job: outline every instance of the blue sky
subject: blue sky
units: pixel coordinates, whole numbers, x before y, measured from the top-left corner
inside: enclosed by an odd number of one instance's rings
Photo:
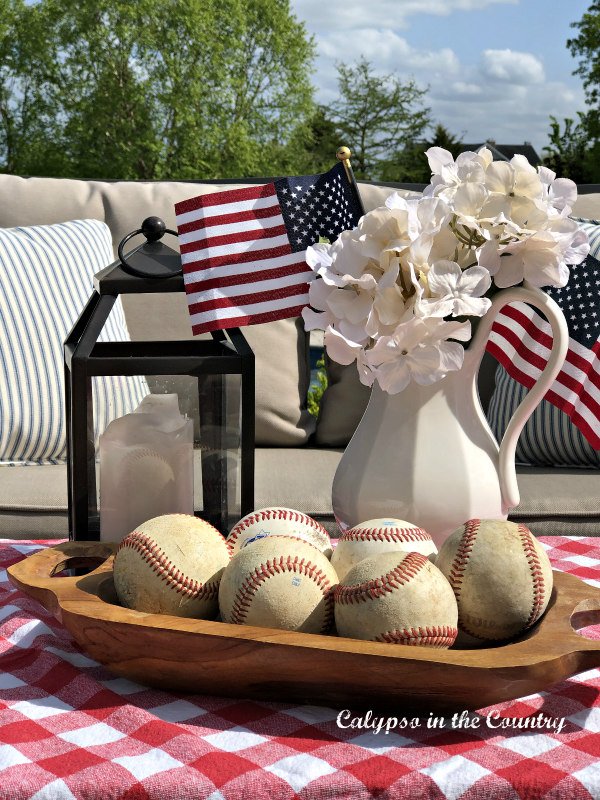
[[[293,11],[315,37],[318,53],[313,81],[317,89],[317,99],[325,104],[337,95],[335,61],[351,62],[363,54],[381,74],[394,73],[403,78],[413,77],[422,88],[429,87],[426,100],[435,122],[441,122],[466,142],[476,143],[490,137],[501,143],[532,142],[540,154],[548,139],[550,114],[562,119],[585,109],[581,78],[571,75],[577,64],[566,47],[566,39],[577,34],[569,23],[580,20],[591,0],[376,0],[290,0]]]

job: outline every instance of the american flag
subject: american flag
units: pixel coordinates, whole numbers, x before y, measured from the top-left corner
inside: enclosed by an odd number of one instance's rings
[[[308,283],[315,275],[305,262],[305,250],[322,236],[332,242],[342,231],[355,227],[362,214],[359,201],[349,181],[343,163],[339,163],[328,172],[318,175],[280,178],[270,183],[202,195],[176,204],[175,208],[187,301],[194,334],[299,316],[303,307],[308,305]]]
[[[568,415],[593,448],[600,449],[600,261],[591,253],[581,264],[570,267],[571,275],[566,287],[544,289],[560,306],[565,316],[569,330],[569,347],[565,363],[545,398]],[[530,306],[522,303],[512,303],[502,310],[493,325],[487,349],[504,367],[510,376],[529,389],[534,385],[547,361],[552,343],[551,327],[542,316]],[[600,228],[594,227],[600,248]],[[590,237],[593,252],[595,241]]]

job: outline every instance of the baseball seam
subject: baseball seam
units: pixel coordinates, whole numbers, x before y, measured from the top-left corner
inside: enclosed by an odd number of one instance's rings
[[[454,558],[451,567],[448,578],[455,595],[458,607],[458,627],[471,635],[481,638],[478,634],[476,634],[464,620],[459,603],[464,575],[471,553],[475,543],[481,520],[477,519],[472,519],[464,523],[464,529]]]
[[[431,537],[425,530],[418,528],[364,528],[362,529],[352,529],[346,532],[340,539],[340,541],[360,541],[383,540],[388,542],[409,541],[431,541]]]
[[[217,598],[218,594],[219,583],[214,581],[202,584],[198,581],[187,576],[172,563],[158,545],[148,536],[138,531],[134,531],[124,539],[118,547],[117,552],[125,548],[129,548],[139,553],[143,559],[160,578],[166,582],[168,586],[189,599],[200,599],[213,600]]]
[[[376,636],[375,641],[408,645],[412,646],[416,645],[418,646],[422,645],[441,648],[445,648],[450,646],[454,643],[459,630],[455,627],[444,625],[437,625],[435,626],[428,626],[408,627],[386,631]]]
[[[234,547],[241,533],[257,522],[265,522],[273,519],[290,521],[304,524],[329,538],[326,530],[317,522],[307,515],[296,511],[284,509],[265,509],[254,512],[238,522],[231,531],[227,539],[231,546]]]
[[[364,602],[382,597],[412,580],[416,575],[429,561],[426,557],[418,553],[410,552],[396,567],[380,577],[358,584],[347,585],[343,584],[338,584],[334,591],[335,602],[341,604],[348,604]]]
[[[235,624],[243,624],[249,612],[254,597],[261,586],[270,577],[288,572],[305,575],[313,580],[324,595],[326,604],[325,617],[321,631],[323,633],[329,629],[333,621],[333,599],[331,583],[325,574],[318,566],[296,556],[281,556],[274,559],[269,559],[255,568],[253,572],[248,575],[236,593],[228,622]]]
[[[527,527],[522,524],[518,524],[518,531],[533,580],[533,597],[532,608],[525,628],[527,628],[534,624],[541,614],[544,604],[545,586],[543,573],[540,561],[533,540],[533,536]]]
[[[480,519],[471,519],[464,524],[464,529],[454,558],[450,570],[448,579],[451,585],[458,602],[461,592],[464,575],[476,538],[480,525]]]

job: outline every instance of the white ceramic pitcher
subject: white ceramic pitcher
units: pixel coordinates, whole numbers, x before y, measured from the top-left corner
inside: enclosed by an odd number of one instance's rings
[[[426,529],[439,547],[451,532],[470,518],[506,519],[508,512],[520,503],[515,468],[515,448],[522,428],[553,382],[565,359],[568,345],[568,330],[564,316],[556,303],[543,291],[525,284],[498,292],[466,351],[462,369],[429,386],[422,386],[412,382],[400,394],[388,395],[375,384],[366,410],[342,457],[334,478],[332,496],[333,511],[341,531],[372,518],[394,517],[409,521]],[[542,311],[552,328],[553,344],[549,360],[539,378],[517,409],[499,446],[491,431],[480,404],[477,387],[477,375],[494,319],[502,305],[518,301],[528,303]]]

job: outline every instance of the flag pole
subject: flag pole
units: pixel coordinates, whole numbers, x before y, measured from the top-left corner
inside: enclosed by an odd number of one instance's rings
[[[351,152],[349,148],[345,146],[341,146],[336,153],[337,158],[343,163],[347,177],[361,213],[364,216],[365,211],[350,161]]]

